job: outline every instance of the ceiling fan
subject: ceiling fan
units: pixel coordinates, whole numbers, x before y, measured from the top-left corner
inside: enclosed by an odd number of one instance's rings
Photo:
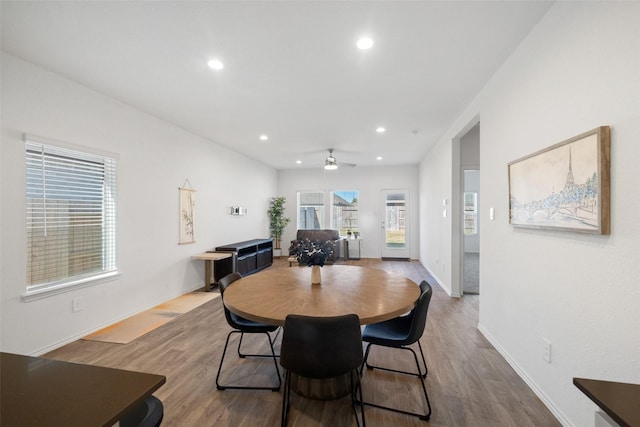
[[[327,170],[334,170],[338,168],[338,166],[353,167],[357,166],[355,165],[357,164],[349,163],[338,163],[336,159],[333,155],[334,148],[330,148],[329,150],[328,148],[329,154],[329,155],[325,160],[324,169]]]

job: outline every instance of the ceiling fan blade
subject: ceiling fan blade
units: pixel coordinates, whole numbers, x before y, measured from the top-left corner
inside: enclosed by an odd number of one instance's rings
[[[358,165],[351,163],[349,163],[337,162],[338,166],[351,167],[355,167]]]

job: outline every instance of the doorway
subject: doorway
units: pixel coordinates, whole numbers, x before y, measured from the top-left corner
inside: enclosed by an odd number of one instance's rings
[[[408,190],[381,190],[381,258],[404,259],[410,259],[410,250],[408,242],[409,234],[409,219],[406,215],[410,212],[409,205],[409,195]]]
[[[479,194],[480,187],[479,182],[480,177],[479,170],[464,170],[463,173],[463,270],[463,294],[479,294],[479,267],[480,247],[479,242],[480,230],[478,218]]]
[[[481,202],[480,185],[480,126],[479,121],[460,137],[459,168],[461,176],[460,190],[461,210],[460,208],[461,240],[459,248],[460,270],[460,282],[459,287],[461,295],[468,294],[480,295],[480,226],[479,215]]]

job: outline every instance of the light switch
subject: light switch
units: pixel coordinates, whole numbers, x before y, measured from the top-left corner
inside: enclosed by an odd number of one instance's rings
[[[495,214],[494,209],[492,206],[489,211],[489,217],[492,222],[495,218]]]

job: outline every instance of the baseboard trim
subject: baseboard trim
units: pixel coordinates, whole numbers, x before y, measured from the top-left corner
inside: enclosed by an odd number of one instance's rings
[[[543,403],[563,426],[569,427],[573,427],[573,425],[557,406],[552,401],[526,372],[510,355],[499,343],[483,325],[479,323],[477,328],[480,332],[500,354],[522,379],[527,385],[540,399]]]

